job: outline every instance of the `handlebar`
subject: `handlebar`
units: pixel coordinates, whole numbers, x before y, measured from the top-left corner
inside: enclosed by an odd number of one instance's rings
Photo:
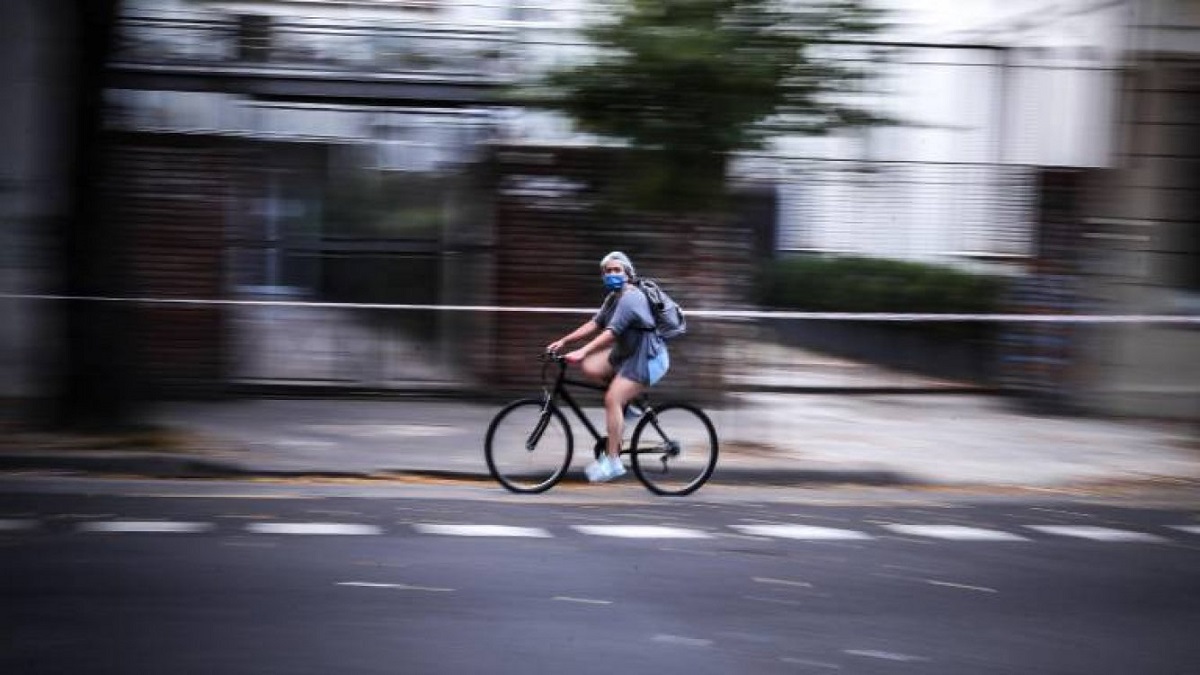
[[[538,356],[538,360],[542,363],[541,376],[543,387],[547,386],[548,379],[547,370],[551,364],[557,364],[559,368],[557,378],[563,377],[566,371],[567,363],[563,355],[548,350],[543,352]]]

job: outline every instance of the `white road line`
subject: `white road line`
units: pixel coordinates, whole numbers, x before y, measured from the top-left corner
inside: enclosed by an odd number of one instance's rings
[[[693,647],[706,647],[712,645],[712,640],[700,638],[695,638],[663,634],[658,634],[651,639],[656,642]]]
[[[413,527],[419,532],[425,534],[468,537],[512,537],[549,538],[553,536],[547,531],[540,528],[491,525],[450,524],[414,524]]]
[[[98,521],[77,524],[77,529],[82,532],[123,533],[195,533],[208,531],[214,528],[211,523],[167,521]]]
[[[626,538],[661,539],[706,539],[713,538],[711,534],[699,530],[684,528],[660,526],[626,525],[576,525],[572,528],[584,534],[598,536]]]
[[[1171,526],[1175,529],[1179,530],[1193,534],[1200,535],[1200,525],[1180,525],[1178,526]]]
[[[566,596],[556,596],[551,599],[558,601],[597,605],[611,605],[613,601],[581,598]]]
[[[26,531],[34,529],[38,524],[36,520],[19,519],[7,519],[5,520],[0,520],[0,532],[7,532]]]
[[[406,584],[396,583],[385,583],[352,581],[338,582],[337,586],[387,589],[418,591],[429,592],[452,592],[456,589],[447,588],[418,586]]]
[[[1029,541],[1025,537],[1002,531],[956,525],[922,525],[886,524],[882,526],[899,534],[963,541]]]
[[[382,533],[381,527],[370,525],[346,523],[310,522],[308,523],[253,523],[246,526],[247,531],[259,534],[315,535],[377,535]]]
[[[996,589],[986,587],[962,584],[950,582],[927,579],[926,582],[931,585],[946,587],[964,590],[969,590],[990,593],[999,593]]]
[[[747,534],[770,537],[804,540],[868,540],[874,538],[863,532],[853,530],[803,525],[783,524],[753,524],[751,525],[733,525],[732,528]]]
[[[807,606],[811,606],[811,600],[807,600],[803,602],[781,598],[750,595],[744,595],[743,598],[749,600],[774,604],[778,604],[796,607]]]
[[[757,583],[786,586],[812,588],[812,584],[807,582],[781,579],[765,577],[752,577],[752,581]]]
[[[924,657],[892,652],[876,650],[844,650],[845,654],[870,658],[893,661],[906,662],[929,661],[930,659]]]
[[[1162,537],[1146,533],[1140,532],[1095,526],[1028,525],[1028,528],[1045,533],[1061,536],[1083,538],[1096,541],[1113,542],[1162,542],[1167,541]]]

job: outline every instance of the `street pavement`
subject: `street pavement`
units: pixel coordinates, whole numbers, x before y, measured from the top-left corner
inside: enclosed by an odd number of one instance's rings
[[[707,502],[703,492],[696,499],[570,504],[503,498],[480,502],[413,496],[389,499],[301,494],[287,497],[240,482],[240,494],[197,495],[196,485],[177,481],[135,494],[97,494],[91,485],[71,493],[0,493],[0,672],[9,673],[523,673],[844,673],[930,675],[1060,673],[1099,675],[1194,672],[1200,649],[1193,635],[1200,610],[1200,532],[1194,510],[1087,505],[1030,499],[1003,503],[845,506]]]
[[[720,438],[721,456],[712,484],[930,486],[961,488],[1081,489],[1103,486],[1156,485],[1188,490],[1200,487],[1200,449],[1194,426],[1139,420],[1120,420],[1034,414],[1008,397],[985,393],[964,393],[954,385],[795,350],[761,346],[752,358],[734,355],[749,364],[724,405],[708,409]],[[111,439],[65,438],[14,431],[0,441],[0,471],[57,470],[173,477],[299,476],[384,478],[410,475],[487,480],[482,444],[489,421],[501,407],[499,403],[411,397],[386,399],[258,399],[160,404],[152,411],[151,422],[161,431],[140,445],[112,443]],[[592,441],[576,424],[576,449],[571,480],[581,480]],[[595,424],[603,421],[600,409],[588,410]],[[839,387],[840,394],[820,393],[822,387]]]

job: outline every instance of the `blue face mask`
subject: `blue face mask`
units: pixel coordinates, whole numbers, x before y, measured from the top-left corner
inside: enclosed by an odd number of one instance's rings
[[[621,289],[625,282],[625,278],[623,274],[617,273],[603,274],[603,279],[605,288],[610,291],[616,291]]]

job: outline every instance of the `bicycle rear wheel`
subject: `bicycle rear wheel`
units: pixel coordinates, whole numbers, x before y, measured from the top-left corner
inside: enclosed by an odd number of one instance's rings
[[[560,411],[552,405],[543,410],[543,400],[530,398],[519,400],[509,404],[494,417],[487,431],[485,442],[485,458],[492,477],[510,491],[520,493],[538,493],[547,490],[560,480],[569,467],[573,452],[573,438],[568,422]]]
[[[662,495],[689,495],[703,485],[712,476],[718,457],[718,443],[716,433],[707,415],[697,408],[687,404],[673,403],[657,407],[644,415],[634,430],[630,444],[631,464],[636,476],[652,492]]]

